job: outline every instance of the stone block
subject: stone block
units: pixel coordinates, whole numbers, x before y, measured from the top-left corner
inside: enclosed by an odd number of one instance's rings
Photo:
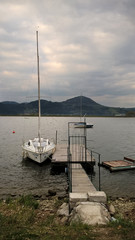
[[[69,196],[69,200],[73,202],[80,202],[87,201],[88,195],[87,197],[87,193],[70,193]]]
[[[70,209],[73,209],[76,203],[79,202],[86,202],[88,199],[87,193],[70,193],[69,196]]]
[[[106,203],[107,199],[107,197],[105,193],[106,192],[100,191],[91,191],[93,192],[89,192],[87,193],[88,199],[88,201],[93,202]]]

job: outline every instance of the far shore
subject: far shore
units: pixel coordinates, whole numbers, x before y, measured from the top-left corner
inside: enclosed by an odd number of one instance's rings
[[[87,115],[87,116],[84,117],[87,118],[134,118],[135,116],[98,116],[94,115],[96,116],[91,115]],[[78,115],[43,115],[40,117],[67,117],[78,118],[76,117],[80,118],[80,116]],[[38,117],[38,115],[0,115],[0,117]],[[81,117],[82,119],[84,118],[82,117]]]

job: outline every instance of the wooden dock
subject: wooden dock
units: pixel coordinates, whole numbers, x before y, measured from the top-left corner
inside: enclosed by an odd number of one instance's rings
[[[90,164],[95,165],[95,159],[92,157],[91,156],[89,151],[87,149],[85,154],[85,148],[82,146],[81,146],[78,151],[78,148],[75,144],[73,149],[73,146],[71,150],[72,157],[71,162],[74,163],[85,163],[86,160],[87,158],[87,163],[92,163]],[[54,154],[53,155],[52,160],[52,164],[67,164],[68,162],[68,158],[67,145],[65,144],[60,144],[56,146],[56,150]],[[84,158],[84,157],[86,153],[86,159]]]
[[[86,204],[87,209],[88,208],[87,204],[92,203],[92,212],[93,213],[93,207],[95,208],[94,213],[94,217],[95,219],[95,210],[97,218],[96,221],[102,216],[99,212],[100,203],[106,203],[107,199],[106,194],[102,191],[100,191],[100,183],[99,186],[99,191],[96,190],[90,179],[88,175],[84,169],[92,171],[95,164],[95,160],[94,156],[98,157],[98,161],[100,162],[100,154],[96,152],[87,150],[87,139],[86,130],[82,129],[81,133],[74,129],[74,122],[68,122],[68,145],[63,144],[59,145],[60,144],[56,145],[56,150],[53,155],[51,163],[52,165],[52,172],[60,172],[59,168],[66,168],[68,174],[69,204],[69,214],[78,202],[79,203]],[[93,218],[93,214],[91,212],[91,218]],[[100,171],[99,172],[99,180],[100,178]],[[100,169],[100,163],[98,168]]]
[[[52,159],[51,163],[52,161],[52,164],[58,164],[62,163],[66,164],[67,162],[68,155],[67,152],[67,144],[61,144],[56,146],[56,150],[53,155]]]
[[[70,170],[70,175],[71,179],[70,180],[70,184],[72,185],[71,189],[73,189],[71,191],[75,193],[86,193],[92,191],[96,191],[96,190],[85,171],[83,168],[83,164],[91,164],[91,166],[92,168],[95,164],[95,160],[93,157],[92,159],[89,150],[88,152],[87,150],[85,154],[85,150],[83,146],[81,146],[81,148],[74,145],[73,147],[72,145],[71,151],[72,157],[71,155],[70,163],[68,161],[68,156],[67,145],[62,145],[57,145],[56,150],[53,156],[52,161],[52,166],[57,167],[55,166],[59,167],[61,166],[68,167],[69,165],[67,164],[70,164],[70,166],[68,170],[69,172]],[[86,156],[87,162],[85,162],[83,157],[86,153]]]
[[[92,167],[92,170],[95,164],[95,160],[88,151],[81,146],[81,148],[74,145],[73,144],[70,150],[71,155],[70,163],[68,160],[69,158],[67,149],[67,145],[57,145],[56,151],[53,156],[52,161],[52,165],[57,166],[59,169],[63,164],[64,168],[66,165],[68,169],[68,173],[69,193],[69,213],[74,208],[77,202],[85,202],[83,203],[89,202],[106,203],[107,199],[106,194],[102,191],[97,191],[84,169],[83,167],[85,166],[85,162],[84,161],[80,161],[80,159],[84,160],[83,158],[80,158],[80,154],[81,156],[85,155],[87,161],[86,164],[90,164],[89,168],[90,167]],[[77,157],[76,159],[76,155],[77,153]]]
[[[125,158],[123,160],[119,160],[107,161],[102,162],[102,166],[108,168],[111,172],[116,171],[128,170],[135,169],[135,161],[133,159]]]
[[[85,193],[93,191],[97,191],[96,190],[86,173],[81,164],[73,164],[72,169],[72,192],[75,193]]]

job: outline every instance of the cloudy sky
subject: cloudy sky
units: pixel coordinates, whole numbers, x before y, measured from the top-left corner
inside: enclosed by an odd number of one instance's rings
[[[0,0],[0,97],[0,101],[16,101],[21,102],[28,101],[37,96],[37,78],[36,55],[36,29],[39,33],[40,75],[41,81],[41,94],[42,98],[53,101],[60,101],[81,95],[89,97],[101,104],[106,106],[135,107],[135,0],[37,0]]]

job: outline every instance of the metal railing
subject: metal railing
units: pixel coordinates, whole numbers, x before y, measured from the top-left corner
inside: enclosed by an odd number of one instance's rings
[[[68,147],[67,151],[68,161],[68,174],[69,188],[69,192],[72,192],[72,164],[76,162],[72,162],[72,153],[71,155],[70,150]],[[99,153],[92,150],[89,150],[89,151],[91,155],[91,159],[92,159],[94,158],[95,160],[95,156],[96,154],[98,161],[97,161],[98,163],[98,190],[101,191],[101,174],[100,169],[101,163],[100,165],[101,158],[101,154],[99,154]],[[81,162],[77,162],[75,163],[79,163]],[[82,163],[84,163],[83,161]]]
[[[100,160],[101,156],[98,152],[91,150],[88,148],[87,147],[87,135],[86,130],[85,128],[81,130],[81,135],[77,135],[78,133],[78,131],[74,131],[74,126],[75,122],[69,122],[68,125],[68,147],[67,151],[68,161],[68,171],[69,187],[69,191],[72,192],[72,164],[75,163],[77,167],[77,163],[85,164],[86,163],[90,163],[90,166],[90,167],[94,165],[91,164],[92,163],[94,158],[95,158],[94,156],[95,154],[98,162],[99,171],[98,172],[99,177],[98,184],[99,191],[101,191],[101,181],[100,164]],[[91,157],[87,159],[87,155],[89,151],[90,156]]]
[[[88,149],[91,155],[91,159],[93,159],[96,153],[98,160],[98,172],[99,176],[98,181],[99,179],[98,184],[98,188],[100,192],[101,190],[101,174],[100,170],[101,164],[101,154],[98,153],[98,152]]]
[[[69,136],[69,145],[68,145],[70,153],[72,154],[72,162],[82,162],[87,161],[86,146],[86,137],[84,136]]]
[[[67,149],[68,163],[68,175],[69,189],[69,193],[72,192],[72,155],[71,155],[69,147]]]

